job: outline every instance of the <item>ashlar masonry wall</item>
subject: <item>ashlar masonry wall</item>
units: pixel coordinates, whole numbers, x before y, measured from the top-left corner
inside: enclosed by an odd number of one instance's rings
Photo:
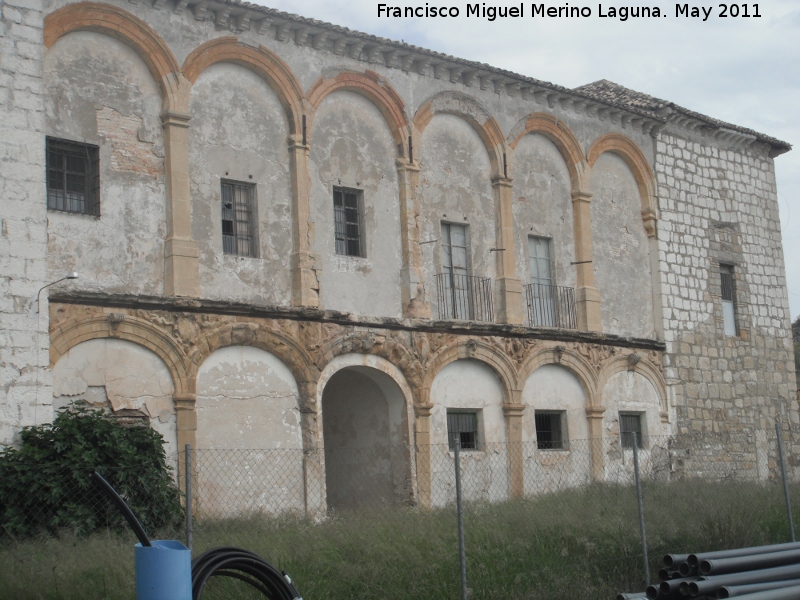
[[[665,374],[677,420],[678,433],[753,431],[770,429],[777,418],[797,425],[799,415],[793,404],[796,386],[789,323],[789,315],[773,160],[753,147],[747,150],[715,145],[665,131],[658,139],[655,166],[661,212],[658,229],[666,352],[664,359]],[[733,266],[737,336],[725,336],[721,299],[720,264]]]
[[[0,145],[0,440],[12,440],[20,427],[52,419],[51,375],[48,369],[49,355],[47,292],[43,292],[41,310],[37,313],[33,302],[39,289],[46,283],[47,247],[46,222],[43,90],[42,77],[44,48],[42,42],[43,17],[41,3],[36,0],[3,0],[0,4]]]

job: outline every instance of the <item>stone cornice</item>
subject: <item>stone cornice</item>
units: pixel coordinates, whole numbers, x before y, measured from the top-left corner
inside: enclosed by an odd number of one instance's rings
[[[427,319],[402,319],[360,316],[344,312],[307,308],[281,307],[170,296],[143,296],[76,291],[51,293],[49,300],[50,304],[72,304],[105,307],[177,312],[220,314],[228,315],[324,322],[347,326],[370,328],[456,334],[474,336],[492,336],[586,343],[617,347],[659,351],[665,351],[665,343],[656,340],[641,338],[629,338],[603,333],[545,328],[531,328],[523,326],[465,321],[442,321]]]

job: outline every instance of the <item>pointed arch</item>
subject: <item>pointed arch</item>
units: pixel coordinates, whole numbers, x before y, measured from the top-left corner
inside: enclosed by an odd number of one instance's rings
[[[184,62],[183,74],[190,83],[194,84],[202,72],[212,65],[221,62],[234,63],[249,69],[264,79],[277,95],[286,113],[291,134],[298,134],[302,129],[302,115],[305,113],[302,88],[289,67],[274,53],[262,46],[257,49],[239,42],[235,36],[227,36],[206,42],[191,52]]]
[[[180,67],[169,47],[157,33],[146,23],[134,15],[112,5],[89,2],[82,2],[65,6],[46,16],[44,20],[44,42],[46,49],[50,47],[63,36],[76,31],[93,31],[115,38],[131,48],[143,61],[160,89],[165,109],[170,110],[180,106],[181,83],[180,78]]]
[[[491,165],[493,176],[504,176],[503,163],[503,156],[505,145],[505,138],[498,123],[480,103],[471,97],[459,92],[446,91],[437,94],[425,102],[417,111],[412,121],[415,130],[421,135],[434,116],[438,114],[450,114],[460,117],[470,125],[477,133],[485,146]]]
[[[461,359],[471,359],[479,361],[490,367],[498,377],[503,391],[503,402],[507,405],[518,405],[520,393],[516,371],[513,364],[506,354],[483,340],[470,339],[457,341],[447,345],[440,349],[425,365],[425,376],[419,394],[420,406],[430,405],[430,389],[436,377],[442,369],[451,363]]]
[[[376,72],[368,70],[362,73],[348,70],[340,70],[316,80],[307,93],[308,101],[315,111],[326,97],[335,91],[344,90],[353,92],[364,97],[377,107],[383,116],[391,131],[396,144],[399,157],[406,157],[406,138],[408,134],[408,121],[406,115],[404,103],[399,95],[388,82],[379,76]]]
[[[507,139],[507,143],[511,149],[515,149],[520,140],[529,133],[537,133],[543,135],[555,145],[567,166],[570,176],[572,192],[588,189],[586,179],[586,159],[579,142],[567,124],[551,114],[545,113],[532,113],[525,118],[519,121],[512,130]]]
[[[587,409],[596,406],[598,397],[598,385],[595,372],[586,359],[569,347],[557,346],[540,348],[528,357],[521,367],[519,377],[520,383],[523,387],[529,377],[539,368],[546,365],[560,366],[566,369],[578,379],[584,390],[588,404]]]
[[[117,339],[129,341],[150,350],[164,362],[172,377],[176,397],[181,397],[194,391],[193,379],[188,371],[186,356],[181,347],[166,333],[148,321],[126,314],[121,322],[112,322],[106,314],[80,319],[73,319],[59,326],[52,334],[50,344],[50,364],[51,368],[72,348],[83,342],[96,339]]]
[[[593,167],[599,157],[606,152],[610,152],[620,157],[626,164],[634,177],[638,187],[641,201],[642,213],[645,229],[650,237],[655,236],[655,225],[657,217],[657,206],[655,198],[655,177],[646,158],[637,144],[627,137],[618,133],[609,133],[602,136],[595,141],[589,151],[587,158],[589,167]]]

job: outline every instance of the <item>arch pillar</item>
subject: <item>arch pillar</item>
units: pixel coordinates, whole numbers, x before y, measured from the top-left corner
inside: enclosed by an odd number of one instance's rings
[[[187,471],[185,448],[187,444],[190,444],[193,451],[196,449],[196,436],[197,424],[196,401],[196,394],[192,393],[176,393],[172,396],[176,411],[177,443],[179,456],[177,461],[178,465],[178,473],[179,485],[181,489],[185,489],[185,479]],[[196,472],[196,461],[192,461],[193,468],[192,471],[193,479]]]
[[[164,295],[196,297],[200,295],[199,274],[199,248],[197,243],[192,237],[192,215],[190,193],[189,160],[189,123],[188,100],[179,108],[171,108],[163,112],[161,116],[164,138],[167,205],[167,234],[165,242],[165,274]],[[181,76],[181,87],[186,89],[187,100],[190,83]]]
[[[327,510],[324,453],[319,442],[321,433],[319,427],[318,412],[316,403],[317,393],[317,385],[313,382],[297,382],[299,393],[298,401],[301,425],[303,452],[303,468],[305,511],[307,515],[324,515]]]
[[[402,263],[401,272],[401,296],[404,318],[431,318],[430,302],[425,289],[425,277],[420,240],[419,226],[421,210],[418,197],[418,190],[420,166],[418,162],[408,162],[404,159],[396,159],[396,165],[398,176],[400,198]]]
[[[508,472],[509,480],[509,499],[521,498],[524,496],[524,463],[522,437],[522,421],[526,406],[517,397],[514,404],[503,404],[503,411],[506,423]],[[520,396],[522,392],[516,392],[515,396]]]
[[[576,272],[577,287],[576,292],[576,310],[579,330],[588,331],[602,332],[601,307],[601,298],[599,290],[595,286],[593,264],[593,254],[591,212],[591,193],[581,190],[572,192],[574,235],[575,240]]]
[[[523,324],[522,284],[516,273],[515,247],[514,240],[514,225],[512,203],[512,179],[502,175],[494,175],[491,180],[495,198],[496,246],[496,252],[497,295],[498,301],[497,318],[499,322],[510,324]]]
[[[292,305],[300,307],[318,307],[320,286],[318,277],[320,264],[316,254],[311,251],[313,230],[311,225],[310,206],[310,194],[311,184],[309,160],[310,147],[304,133],[291,135],[288,140],[290,162],[292,193],[293,227],[292,236],[294,245],[291,259]]]
[[[605,477],[605,454],[603,444],[603,421],[606,408],[602,406],[587,407],[586,412],[589,428],[592,481],[603,481]]]
[[[415,406],[415,433],[417,453],[416,458],[416,465],[418,496],[418,503],[421,508],[431,508],[431,474],[431,445],[430,428],[431,414],[434,407],[430,402],[426,404],[419,404]]]

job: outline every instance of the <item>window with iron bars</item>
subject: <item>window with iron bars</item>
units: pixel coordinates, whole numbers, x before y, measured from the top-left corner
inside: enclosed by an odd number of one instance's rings
[[[735,304],[734,267],[731,265],[720,264],[721,296],[724,330],[726,336],[734,336],[738,335],[736,323]]]
[[[621,444],[623,448],[633,448],[635,439],[638,448],[643,448],[642,429],[642,415],[639,413],[619,413],[620,434]]]
[[[257,211],[255,193],[255,184],[222,180],[221,185],[222,207],[222,227],[223,249],[224,254],[235,255],[245,257],[258,257],[258,230]]]
[[[477,412],[471,411],[447,411],[447,425],[449,448],[451,451],[455,449],[456,442],[460,442],[460,449],[477,450],[479,446],[478,425],[478,419]]]
[[[338,187],[334,187],[333,194],[335,237],[335,254],[356,257],[365,257],[363,193],[361,190]]]
[[[60,139],[46,137],[46,148],[47,206],[49,210],[100,216],[99,171],[99,146]]]
[[[535,411],[535,419],[537,448],[541,450],[559,450],[566,449],[564,431],[565,411]]]

